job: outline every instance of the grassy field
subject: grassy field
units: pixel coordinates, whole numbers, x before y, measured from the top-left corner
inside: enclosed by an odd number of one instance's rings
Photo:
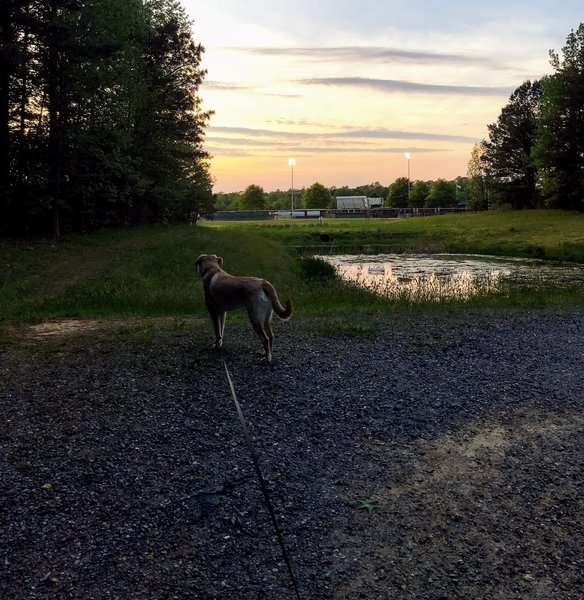
[[[0,247],[0,321],[35,321],[51,318],[74,317],[143,317],[205,315],[201,281],[194,268],[194,261],[200,253],[216,253],[224,257],[226,269],[235,274],[252,274],[269,278],[278,289],[284,301],[290,294],[306,313],[320,313],[323,301],[323,289],[312,280],[303,275],[300,263],[282,244],[268,239],[257,233],[239,229],[182,226],[172,228],[160,227],[75,237],[54,245],[49,242],[3,243]],[[334,279],[326,288],[328,298],[326,305],[340,310],[359,302],[380,303],[374,296],[356,288],[345,287]]]
[[[348,311],[366,314],[381,310],[392,310],[399,301],[391,303],[363,290],[342,283],[335,279],[321,279],[303,267],[298,254],[351,250],[359,252],[448,251],[536,257],[584,262],[584,215],[552,211],[501,212],[387,220],[340,219],[321,223],[309,221],[287,221],[244,223],[207,222],[198,226],[159,227],[72,237],[54,245],[49,242],[1,242],[0,247],[0,321],[9,322],[68,317],[143,317],[205,315],[201,283],[192,266],[199,253],[215,253],[224,257],[226,269],[234,274],[252,274],[268,278],[275,284],[283,300],[292,295],[299,314],[339,314]],[[584,304],[582,289],[564,291],[548,290],[521,292],[474,299],[474,303],[503,305]],[[330,237],[329,241],[322,241],[322,233]]]
[[[300,253],[324,251],[345,252],[416,252],[420,251],[489,254],[493,255],[531,257],[580,262],[584,263],[584,214],[550,210],[510,211],[476,212],[450,215],[396,219],[330,219],[321,224],[313,220],[299,221],[282,220],[265,222],[224,222],[210,223],[212,227],[244,229],[280,242]],[[330,242],[322,242],[321,233],[329,234]]]

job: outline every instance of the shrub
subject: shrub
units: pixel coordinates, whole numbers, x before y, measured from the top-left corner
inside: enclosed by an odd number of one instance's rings
[[[333,279],[337,277],[337,275],[335,267],[323,259],[318,257],[306,257],[300,259],[300,270],[301,274],[304,279],[313,280],[318,279],[322,280]]]

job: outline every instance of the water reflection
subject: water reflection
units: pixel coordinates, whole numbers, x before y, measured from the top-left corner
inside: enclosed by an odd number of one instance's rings
[[[385,254],[381,255],[330,255],[320,257],[335,266],[342,278],[368,288],[379,294],[387,297],[429,301],[453,298],[466,299],[476,295],[500,291],[504,285],[547,284],[564,285],[579,282],[584,283],[584,265],[574,264],[560,264],[547,261],[472,255],[409,255]]]

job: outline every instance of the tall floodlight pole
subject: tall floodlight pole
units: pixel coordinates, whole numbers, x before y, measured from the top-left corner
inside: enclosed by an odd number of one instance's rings
[[[411,153],[406,151],[405,155],[404,155],[407,161],[407,199],[409,203],[410,187],[410,165]]]
[[[294,204],[294,167],[296,163],[295,159],[291,158],[290,158],[288,162],[288,163],[291,168],[291,217],[293,216]]]

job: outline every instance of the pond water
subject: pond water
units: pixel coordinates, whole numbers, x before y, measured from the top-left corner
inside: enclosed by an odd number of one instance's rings
[[[572,263],[558,263],[542,260],[476,255],[434,254],[430,255],[410,254],[380,254],[376,255],[324,255],[320,257],[332,264],[343,279],[359,284],[385,296],[413,300],[438,300],[448,298],[468,298],[475,295],[501,291],[505,285],[551,285],[563,286],[584,283],[584,265]]]

